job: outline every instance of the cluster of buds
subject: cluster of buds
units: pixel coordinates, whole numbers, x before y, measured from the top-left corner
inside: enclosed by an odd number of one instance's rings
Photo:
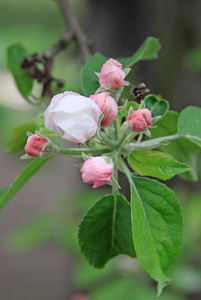
[[[128,72],[128,69],[123,70],[120,62],[111,58],[103,64],[100,73],[95,73],[98,75],[100,87],[95,94],[86,97],[74,92],[66,92],[55,95],[44,113],[44,117],[45,127],[50,130],[60,134],[63,139],[76,143],[84,143],[88,141],[103,127],[113,124],[117,117],[118,113],[118,99],[114,99],[116,94],[125,85],[129,85],[129,81],[123,81]],[[81,169],[83,181],[92,184],[94,189],[106,184],[111,181],[114,165],[112,159],[108,156],[92,156],[86,160]],[[28,139],[25,148],[27,155],[35,157],[42,157],[53,154],[54,144],[44,137],[37,134],[33,134]],[[127,116],[128,120],[126,130],[138,133],[145,130],[148,126],[152,124],[151,111],[146,108],[140,108]],[[59,149],[56,145],[54,149]]]

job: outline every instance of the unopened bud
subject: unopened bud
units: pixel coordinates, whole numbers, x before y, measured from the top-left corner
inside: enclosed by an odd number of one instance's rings
[[[49,145],[52,144],[50,141],[43,137],[37,134],[33,134],[28,137],[27,142],[24,148],[26,153],[30,156],[37,157],[45,157],[50,156],[51,153],[50,148],[53,148]]]
[[[80,171],[82,174],[83,181],[87,183],[93,184],[93,188],[96,188],[106,184],[111,180],[111,178],[113,171],[113,165],[112,160],[108,157],[98,156],[96,157],[90,157],[83,165]]]
[[[101,87],[107,90],[108,89],[116,90],[120,87],[124,85],[124,79],[126,75],[122,69],[122,64],[116,60],[115,60],[111,58],[105,62],[102,67],[99,79],[99,83]]]
[[[117,117],[118,110],[118,106],[115,100],[109,95],[112,93],[106,92],[101,92],[103,93],[99,93],[91,95],[90,98],[93,99],[98,106],[102,112],[104,116],[102,120],[101,121],[101,125],[104,126],[112,124],[116,119]]]
[[[150,125],[152,124],[151,111],[149,109],[145,108],[134,111],[128,118],[128,122],[131,127],[134,131],[141,131],[145,129]]]

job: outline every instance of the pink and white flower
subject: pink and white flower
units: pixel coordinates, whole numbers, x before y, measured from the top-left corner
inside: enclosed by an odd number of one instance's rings
[[[83,143],[90,139],[96,132],[98,128],[99,117],[102,115],[101,111],[96,103],[92,99],[83,96],[77,93],[69,92],[64,92],[53,97],[50,104],[44,113],[45,126],[49,129],[62,135],[62,138],[74,142],[79,143]]]

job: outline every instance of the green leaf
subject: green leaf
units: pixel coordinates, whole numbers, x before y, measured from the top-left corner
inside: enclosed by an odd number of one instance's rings
[[[149,176],[158,178],[164,180],[170,179],[171,178],[177,174],[191,170],[192,169],[188,166],[175,160],[171,155],[159,151],[143,150],[135,150],[129,155],[128,160],[129,164],[133,169],[136,172],[142,176]]]
[[[169,108],[169,104],[168,101],[164,100],[165,99],[160,99],[155,95],[152,94],[145,97],[144,102],[145,100],[145,107],[149,109],[152,113],[152,117],[156,117],[160,115],[161,116],[163,117],[167,113]]]
[[[169,284],[168,280],[167,282],[158,282],[157,287],[157,297],[159,297],[162,293],[163,289]]]
[[[6,193],[7,193],[8,189],[1,189],[0,192],[0,203],[2,199]]]
[[[116,256],[121,254],[125,254],[132,257],[135,257],[135,251],[133,245],[132,237],[131,228],[130,205],[122,195],[118,194],[116,201],[113,195],[106,196],[99,201],[92,207],[84,218],[80,225],[79,232],[79,240],[82,252],[83,252],[90,264],[97,268],[102,268],[106,264],[108,260]]]
[[[124,68],[130,67],[140,61],[149,60],[155,59],[158,58],[158,53],[161,48],[161,46],[159,40],[159,39],[152,37],[148,37],[144,42],[136,53],[134,53],[134,55],[128,58],[121,58],[116,60],[118,60],[122,63]]]
[[[182,136],[184,136],[192,141],[196,144],[201,147],[201,108],[192,106],[190,106],[188,107],[182,111],[179,119],[178,128],[178,133]]]
[[[37,118],[34,125],[35,125],[35,131],[42,135],[46,137],[57,137],[62,135],[60,134],[59,134],[50,130],[45,127],[44,120],[44,116],[39,116],[41,117]]]
[[[90,95],[95,93],[95,92],[99,87],[99,81],[97,76],[94,72],[94,71],[98,72],[100,71],[102,66],[109,58],[102,55],[101,53],[97,52],[92,56],[90,57],[82,68],[81,72],[81,76],[83,92],[86,96],[90,96]]]
[[[131,200],[132,224],[134,243],[137,256],[142,266],[151,276],[151,277],[157,281],[165,282],[171,280],[164,274],[176,260],[180,250],[182,240],[183,220],[180,206],[173,192],[165,185],[153,179],[132,177],[130,181],[131,187]]]
[[[25,47],[20,44],[16,44],[10,46],[7,51],[7,61],[8,67],[12,73],[13,76],[16,84],[22,96],[26,99],[31,92],[32,90],[34,81],[29,77],[25,69],[22,69],[21,66],[22,58],[27,56],[29,54],[28,53]]]
[[[31,123],[24,124],[14,127],[10,137],[7,141],[6,144],[6,151],[9,152],[14,152],[23,149],[26,143],[27,139],[27,137],[26,132],[28,131],[32,132],[35,130],[34,123],[31,122]]]
[[[198,179],[197,172],[197,157],[200,150],[199,146],[189,140],[185,138],[181,138],[171,142],[169,145],[159,147],[161,150],[170,154],[176,159],[179,161],[184,163],[190,166],[192,169],[191,171],[184,173],[178,175],[181,177],[187,180],[196,180]],[[172,111],[168,111],[168,112],[163,119],[158,121],[157,124],[157,128],[153,129],[152,130],[152,137],[155,138],[176,134],[177,132],[179,114],[176,112]]]
[[[29,163],[17,178],[9,189],[7,189],[7,191],[2,194],[0,194],[1,198],[0,199],[0,210],[8,203],[23,186],[34,174],[37,171],[49,160],[53,157],[48,157],[50,158],[36,158]]]

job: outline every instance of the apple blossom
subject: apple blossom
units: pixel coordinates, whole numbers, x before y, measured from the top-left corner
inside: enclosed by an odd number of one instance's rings
[[[102,67],[101,70],[99,78],[99,83],[102,88],[107,89],[111,89],[116,90],[123,85],[124,85],[124,79],[126,75],[122,69],[122,64],[116,60],[111,58],[105,62]]]
[[[117,116],[118,110],[118,106],[115,100],[110,95],[112,94],[109,92],[103,92],[95,94],[94,94],[89,97],[94,100],[102,112],[104,116],[102,120],[101,121],[101,125],[104,126],[111,124],[115,121]]]
[[[42,157],[47,156],[45,155],[49,153],[48,149],[46,149],[46,147],[50,142],[46,139],[36,134],[32,134],[34,135],[29,136],[27,140],[27,142],[24,148],[26,153],[30,156],[37,157]]]
[[[149,109],[145,108],[134,111],[128,118],[128,122],[131,127],[134,131],[141,131],[145,129],[150,125],[152,124],[151,111]]]
[[[65,92],[54,96],[51,101],[50,105],[49,105],[44,113],[44,119],[46,128],[47,128],[62,135],[62,138],[74,142],[79,143],[79,142],[83,143],[91,138],[96,132],[98,128],[98,122],[101,115],[101,111],[96,103],[92,99],[83,96],[77,93],[69,92]]]
[[[87,183],[93,184],[93,188],[96,188],[106,184],[111,180],[111,178],[113,171],[113,165],[112,160],[108,157],[98,156],[96,157],[90,157],[83,165],[80,171],[82,174],[83,181]]]

